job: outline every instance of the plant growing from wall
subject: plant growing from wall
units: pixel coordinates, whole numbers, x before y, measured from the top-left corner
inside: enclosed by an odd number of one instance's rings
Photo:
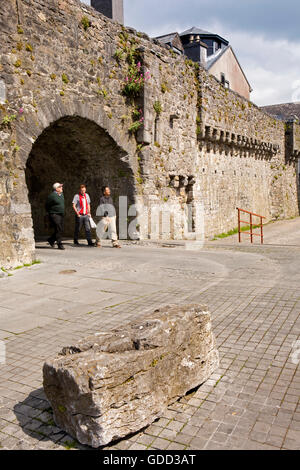
[[[64,73],[62,75],[62,81],[66,84],[70,83],[69,82],[68,76]]]
[[[91,23],[88,17],[87,16],[83,16],[81,19],[81,24],[83,27],[86,32],[87,30],[91,25]]]
[[[154,105],[153,106],[154,109],[157,115],[157,118],[161,114],[163,110],[162,105],[160,101],[155,101]]]
[[[143,142],[139,144],[138,143],[136,149],[137,153],[140,153],[146,146],[144,142]]]
[[[164,95],[165,93],[170,91],[170,89],[168,83],[164,82],[161,85],[161,90]]]
[[[17,115],[5,115],[2,120],[1,125],[2,127],[9,126],[10,126],[10,125],[13,121],[17,119]]]
[[[124,60],[125,57],[124,52],[122,49],[117,49],[115,52],[114,57],[119,64],[122,60]]]
[[[98,90],[98,94],[102,95],[105,99],[108,97],[108,91],[103,87],[102,89]]]
[[[122,31],[119,36],[119,47],[115,53],[115,57],[118,62],[126,58],[128,65],[128,70],[122,90],[122,94],[127,97],[133,100],[139,96],[143,88],[145,83],[150,77],[150,73],[148,70],[144,75],[141,69],[141,62],[138,55],[136,48],[136,44],[137,42],[135,38],[130,38],[128,33],[126,31]]]
[[[129,128],[128,130],[130,134],[136,134],[139,129],[143,126],[144,120],[142,109],[137,109],[135,107],[132,113],[133,122]]]
[[[133,61],[132,62],[128,69],[128,73],[125,79],[125,84],[123,88],[123,94],[129,98],[137,98],[140,94],[143,88],[146,81],[150,79],[150,73],[148,70],[144,75],[141,71],[141,64],[139,61],[136,65],[134,59],[129,59]]]

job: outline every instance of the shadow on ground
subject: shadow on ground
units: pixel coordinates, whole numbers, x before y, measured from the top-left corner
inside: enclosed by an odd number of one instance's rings
[[[18,420],[18,423],[22,429],[31,439],[35,439],[37,447],[41,441],[46,442],[52,441],[56,448],[58,446],[63,447],[67,450],[73,449],[88,450],[107,450],[117,445],[117,444],[143,432],[146,428],[141,430],[136,433],[127,436],[126,438],[117,440],[108,445],[94,449],[89,446],[80,444],[76,439],[69,435],[60,428],[56,426],[53,415],[53,411],[44,393],[43,387],[30,393],[28,397],[24,401],[17,403],[14,407],[14,412]]]
[[[53,417],[53,411],[44,393],[43,388],[32,391],[24,401],[17,403],[14,407],[14,412],[22,429],[31,439],[36,440],[37,447],[39,446],[39,442],[52,441],[56,446],[59,445],[67,449],[77,448],[91,450],[93,449],[87,446],[83,446],[77,441],[55,425]]]

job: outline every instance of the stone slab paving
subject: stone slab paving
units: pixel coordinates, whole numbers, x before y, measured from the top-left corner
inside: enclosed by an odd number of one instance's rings
[[[155,245],[143,246],[124,246],[122,250],[85,248],[76,249],[68,242],[66,252],[48,249],[41,242],[37,250],[37,256],[43,263],[12,272],[12,276],[0,280],[0,337],[6,345],[6,364],[0,364],[0,444],[2,449],[87,449],[54,425],[51,409],[42,389],[42,365],[46,358],[55,354],[64,346],[99,329],[107,330],[131,321],[160,306],[171,303],[197,302],[208,305],[212,314],[214,331],[220,353],[220,367],[206,383],[175,404],[169,407],[163,417],[141,432],[106,448],[135,450],[144,449],[194,450],[211,449],[300,449],[300,381],[298,345],[292,346],[300,337],[300,240],[293,239],[293,246],[257,246],[210,243],[200,251],[187,251],[181,245],[170,249]]]

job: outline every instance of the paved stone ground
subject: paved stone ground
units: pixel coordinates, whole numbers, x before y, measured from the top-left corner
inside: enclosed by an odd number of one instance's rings
[[[0,446],[4,449],[87,449],[54,425],[51,409],[42,390],[42,365],[46,358],[55,354],[64,346],[95,331],[96,328],[109,329],[130,321],[159,306],[170,303],[197,302],[208,305],[212,314],[214,331],[220,353],[220,369],[196,391],[170,407],[162,418],[138,434],[114,444],[108,449],[172,449],[176,450],[217,449],[300,449],[300,369],[293,359],[300,359],[300,344],[293,347],[294,342],[300,339],[300,219],[267,228],[268,243],[275,242],[264,246],[236,245],[236,239],[208,243],[201,251],[187,251],[181,245],[170,248],[157,245],[141,246],[127,245],[121,250],[114,250],[107,246],[101,249],[83,247],[77,248],[68,243],[65,253],[46,248],[45,244],[39,244],[36,255],[43,263],[14,271],[12,276],[0,280],[0,337],[6,345],[6,364],[0,364]]]

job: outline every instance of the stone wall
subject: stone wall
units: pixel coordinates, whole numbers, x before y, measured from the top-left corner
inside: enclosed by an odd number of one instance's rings
[[[297,185],[294,141],[287,147],[285,137],[290,135],[284,124],[263,113],[253,104],[225,89],[216,79],[156,41],[112,21],[76,0],[8,0],[0,4],[0,112],[0,231],[1,235],[0,266],[13,266],[31,261],[34,255],[33,227],[37,235],[43,234],[42,224],[44,199],[55,181],[62,180],[66,187],[68,236],[72,235],[73,225],[71,198],[82,180],[88,184],[95,213],[101,184],[110,184],[116,201],[121,194],[148,207],[154,205],[174,206],[184,216],[185,204],[189,202],[194,217],[197,206],[204,206],[205,234],[209,236],[236,227],[236,206],[265,215],[268,219],[298,215]],[[136,97],[126,97],[123,93],[129,66],[128,61],[133,54],[135,65],[140,60],[144,74],[148,69],[151,77]],[[185,224],[172,214],[170,234],[161,228],[161,221],[154,237],[181,239],[184,235]],[[148,219],[141,218],[140,237],[148,237]],[[134,132],[139,116],[144,125]],[[195,231],[194,219],[190,230]],[[298,135],[299,129],[295,127],[294,135]]]
[[[211,234],[228,230],[228,226],[236,227],[236,215],[233,209],[238,206],[243,209],[249,210],[265,216],[267,220],[294,216],[298,214],[297,182],[295,161],[292,157],[292,150],[286,155],[285,141],[286,125],[261,111],[255,104],[226,89],[212,76],[208,76],[205,72],[201,71],[199,100],[198,135],[200,147],[198,174],[202,183],[203,193],[206,208],[207,232]]]

